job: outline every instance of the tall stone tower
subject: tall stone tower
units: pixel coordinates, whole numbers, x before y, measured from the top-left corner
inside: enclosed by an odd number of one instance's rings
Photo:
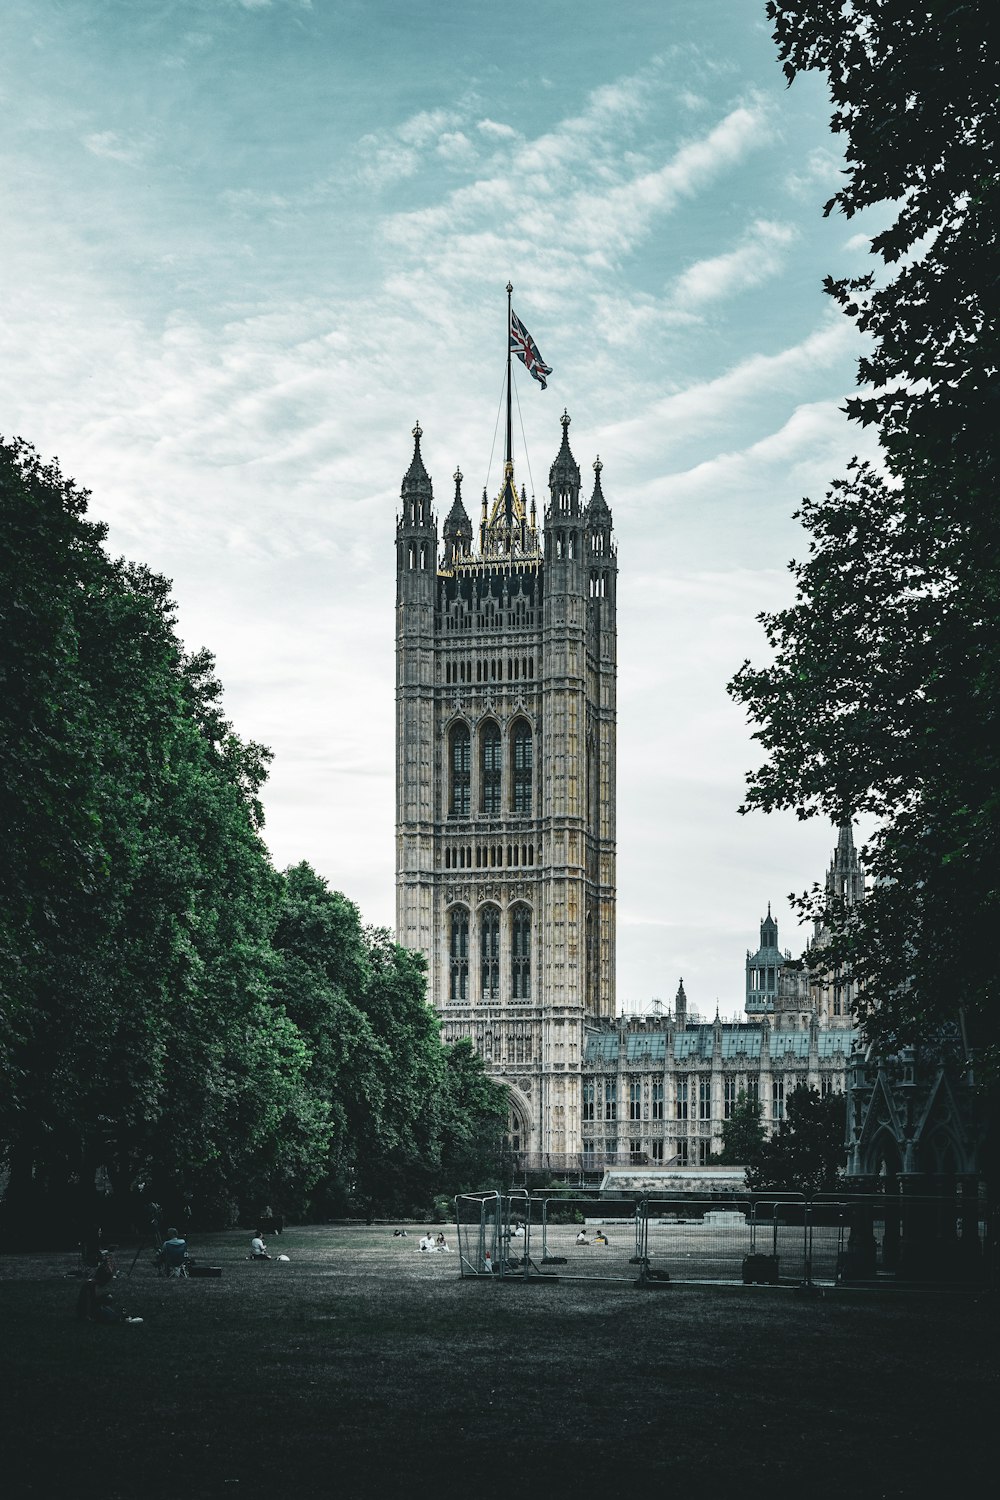
[[[825,879],[825,890],[828,906],[831,910],[852,908],[865,900],[866,874],[855,846],[852,825],[848,822],[838,826],[838,839]],[[845,1029],[855,1024],[853,1009],[857,999],[857,983],[848,967],[837,966],[832,972],[823,975],[816,988],[816,1002],[820,1017],[824,1024]],[[809,948],[821,946],[829,942],[829,932],[822,922],[817,920]]]
[[[551,468],[543,531],[537,525],[535,505],[516,484],[509,449],[499,492],[491,502],[484,490],[478,534],[474,532],[462,498],[460,470],[439,547],[432,485],[423,462],[418,424],[412,461],[403,481],[397,531],[396,703],[397,817],[397,939],[427,956],[429,999],[442,1016],[445,1040],[470,1036],[491,1071],[509,1086],[512,1147],[533,1153],[578,1150],[584,1022],[615,1015],[616,552],[597,459],[592,495],[583,503],[579,468],[569,446],[569,415],[562,415],[562,442]]]

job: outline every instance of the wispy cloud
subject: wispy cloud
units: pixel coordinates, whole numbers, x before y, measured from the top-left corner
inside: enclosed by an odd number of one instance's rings
[[[108,130],[89,134],[83,138],[83,144],[88,151],[95,156],[121,162],[130,165],[138,164],[147,154],[151,145],[149,138],[128,138],[115,131]]]
[[[359,143],[360,164],[359,177],[372,188],[383,189],[415,175],[429,152],[439,147],[463,121],[460,115],[451,110],[435,109],[420,111],[392,130],[366,135]]]
[[[454,189],[435,204],[390,217],[383,228],[387,243],[412,262],[433,263],[441,277],[450,281],[489,277],[498,262],[527,265],[537,301],[544,301],[548,288],[595,288],[598,276],[619,258],[635,250],[648,237],[657,219],[667,215],[769,139],[768,109],[758,101],[736,107],[704,134],[668,151],[660,166],[647,169],[642,158],[624,151],[620,139],[611,147],[609,131],[635,119],[643,107],[643,94],[619,85],[598,91],[586,109],[544,135],[495,152],[490,172]],[[531,224],[530,240],[524,234],[525,224]]]
[[[787,250],[799,236],[796,228],[792,224],[758,220],[751,225],[738,246],[734,250],[697,262],[688,268],[674,283],[670,293],[672,302],[679,307],[693,308],[705,303],[717,301],[758,285],[779,273],[785,263]]]

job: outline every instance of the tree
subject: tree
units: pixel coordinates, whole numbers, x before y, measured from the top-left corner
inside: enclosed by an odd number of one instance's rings
[[[858,369],[862,393],[847,404],[851,419],[877,427],[885,459],[878,467],[855,462],[820,501],[806,500],[799,514],[810,537],[808,560],[791,565],[798,593],[791,608],[761,617],[775,660],[761,669],[744,664],[729,689],[749,710],[768,758],[749,778],[745,809],[794,808],[802,818],[822,812],[837,823],[867,811],[880,821],[865,858],[876,883],[866,903],[850,912],[827,908],[822,891],[802,903],[831,928],[832,942],[812,960],[850,965],[861,988],[860,1014],[868,1036],[887,1051],[963,1024],[984,1068],[996,1075],[1000,1054],[1000,982],[993,937],[1000,925],[1000,521],[997,509],[1000,372],[998,246],[1000,33],[994,9],[939,0],[857,0],[852,4],[775,0],[768,7],[788,82],[807,68],[826,71],[835,108],[831,126],[846,142],[845,184],[825,208],[851,216],[877,204],[890,204],[894,222],[871,241],[883,274],[825,282],[826,290],[872,342]]]
[[[442,1125],[441,1171],[439,1191],[453,1196],[465,1191],[474,1191],[496,1186],[500,1179],[502,1151],[508,1111],[507,1091],[488,1077],[481,1057],[467,1037],[445,1048],[445,1089]]]
[[[720,1165],[746,1165],[754,1161],[765,1139],[765,1134],[761,1119],[761,1109],[759,1101],[750,1099],[744,1089],[739,1089],[731,1118],[724,1121],[722,1128],[723,1145],[721,1151],[714,1159]]]
[[[63,1229],[95,1214],[98,1175],[124,1199],[130,1183],[142,1177],[166,1201],[215,1195],[272,1130],[306,1060],[298,1035],[271,1009],[265,983],[277,882],[260,837],[259,791],[269,757],[262,747],[241,741],[223,717],[210,656],[186,657],[177,641],[168,583],[143,568],[107,557],[103,528],[86,520],[87,494],[18,441],[0,445],[0,597],[4,692],[0,697],[0,747],[4,770],[0,799],[0,957],[4,990],[0,1039],[0,1122],[11,1174],[5,1201],[26,1219],[44,1198]]]
[[[746,1182],[752,1192],[795,1191],[809,1195],[837,1189],[840,1172],[846,1162],[845,1134],[846,1102],[844,1094],[836,1093],[823,1097],[814,1089],[800,1084],[787,1097],[785,1116],[775,1134],[761,1144],[747,1165]]]
[[[14,1225],[64,1235],[129,1215],[133,1184],[176,1214],[185,1208],[204,1225],[275,1202],[286,1212],[344,1206],[351,1191],[384,1208],[426,1208],[442,1186],[453,1191],[484,1172],[506,1100],[468,1048],[443,1048],[437,1018],[427,1004],[423,959],[362,924],[357,908],[304,863],[279,876],[263,844],[260,794],[270,756],[263,747],[241,739],[223,715],[220,685],[209,653],[185,654],[177,637],[169,583],[143,567],[107,557],[102,527],[86,520],[87,495],[24,444],[0,442],[0,1033],[0,1165],[10,1168],[4,1202]],[[115,1201],[99,1203],[99,1184]]]

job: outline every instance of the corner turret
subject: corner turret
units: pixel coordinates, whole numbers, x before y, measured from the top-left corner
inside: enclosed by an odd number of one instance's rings
[[[460,469],[456,469],[454,477],[455,483],[455,495],[452,507],[444,523],[442,534],[444,545],[444,567],[449,568],[457,560],[467,557],[471,551],[473,539],[473,531],[470,519],[465,509],[461,493],[461,483],[463,476]]]
[[[396,545],[397,551],[397,603],[432,602],[437,560],[437,522],[433,510],[433,486],[423,462],[420,444],[422,430],[418,421],[413,429],[414,451],[410,466],[403,478],[401,489],[401,512],[397,519]]]

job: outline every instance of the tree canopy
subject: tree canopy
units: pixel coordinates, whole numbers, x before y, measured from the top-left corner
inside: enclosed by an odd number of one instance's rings
[[[827,278],[825,289],[871,341],[857,371],[861,392],[846,405],[850,419],[877,428],[883,456],[878,465],[854,462],[820,500],[804,500],[799,516],[810,539],[806,561],[791,564],[797,595],[791,607],[761,617],[774,657],[766,667],[744,664],[729,689],[748,708],[767,759],[749,778],[745,809],[794,808],[802,818],[822,813],[838,824],[859,813],[875,814],[879,826],[865,853],[874,888],[860,909],[826,910],[822,891],[803,903],[831,927],[832,945],[812,957],[851,966],[861,986],[861,1016],[870,1037],[885,1051],[961,1026],[994,1076],[1000,1056],[1000,987],[994,935],[1000,927],[1000,524],[996,505],[1000,391],[998,239],[1000,24],[993,7],[903,0],[772,0],[767,9],[787,78],[813,68],[827,73],[834,109],[831,128],[845,143],[845,183],[824,209],[851,216],[876,207],[892,221],[871,239],[878,269],[861,278]]]
[[[752,1192],[785,1191],[800,1192],[810,1196],[820,1192],[837,1190],[841,1171],[846,1163],[845,1133],[846,1101],[842,1092],[822,1096],[813,1088],[801,1084],[790,1092],[785,1103],[785,1115],[774,1134],[759,1145],[747,1163],[746,1182]]]
[[[750,1098],[742,1087],[738,1092],[731,1117],[723,1121],[722,1129],[722,1148],[713,1160],[722,1165],[746,1165],[756,1160],[757,1156],[765,1141],[765,1133],[761,1118],[761,1107],[759,1101]]]
[[[87,519],[87,494],[22,442],[0,442],[0,1103],[0,1165],[10,1169],[6,1200],[12,1219],[34,1219],[46,1204],[57,1220],[93,1218],[101,1189],[122,1206],[138,1190],[207,1221],[273,1202],[302,1213],[317,1191],[326,1207],[361,1192],[368,1203],[421,1205],[454,1184],[456,1157],[473,1178],[489,1181],[498,1164],[486,1149],[469,1159],[468,1140],[486,1141],[505,1094],[482,1076],[462,1096],[470,1115],[459,1119],[455,1075],[470,1079],[476,1070],[441,1044],[437,1020],[426,1004],[422,962],[381,932],[363,928],[356,908],[304,864],[279,875],[263,846],[260,794],[270,754],[261,746],[241,739],[225,718],[212,656],[182,651],[167,582],[147,569],[106,555],[103,527]]]

